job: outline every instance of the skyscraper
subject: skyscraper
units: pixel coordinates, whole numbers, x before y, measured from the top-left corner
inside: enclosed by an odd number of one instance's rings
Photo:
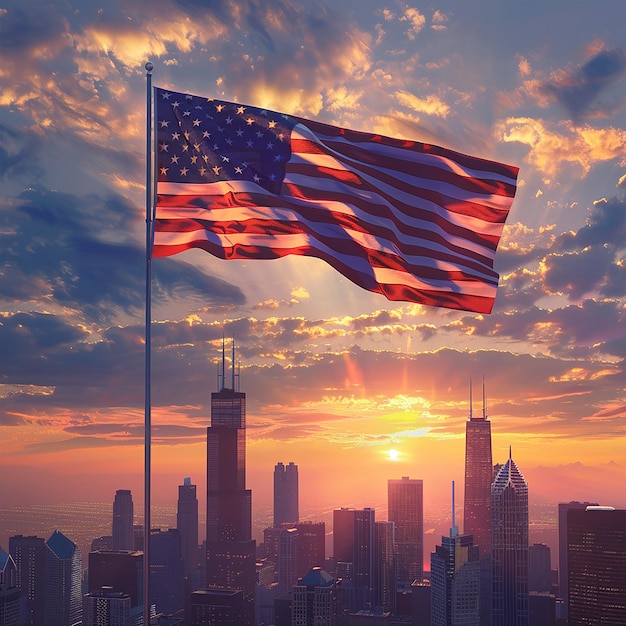
[[[374,585],[374,553],[375,509],[366,507],[360,510],[348,508],[333,510],[333,540],[334,556],[337,566],[348,580],[343,582],[351,584],[353,592],[350,601],[350,607],[351,611],[364,609],[367,603],[371,603],[375,594]]]
[[[196,485],[191,484],[191,477],[185,477],[182,485],[178,486],[177,521],[177,528],[180,534],[183,554],[185,575],[189,577],[194,570],[198,568],[198,502],[196,494]]]
[[[584,509],[570,509],[567,513],[568,593],[569,602],[568,623],[571,626],[608,625],[613,626],[626,626],[626,510],[617,510],[612,507],[589,506]]]
[[[150,565],[151,603],[155,605],[158,613],[175,614],[184,608],[183,589],[184,567],[180,534],[178,528],[163,530],[152,528],[150,535],[150,545],[151,561]]]
[[[286,466],[280,461],[274,468],[274,527],[278,527],[282,522],[299,522],[298,496],[298,466],[291,462]]]
[[[568,605],[568,550],[567,527],[567,517],[568,511],[577,509],[584,510],[589,506],[598,506],[598,502],[585,502],[571,501],[570,503],[558,503],[558,531],[559,559],[559,586],[560,596],[563,600],[563,604],[564,616],[567,617]]]
[[[130,490],[121,489],[117,490],[113,504],[112,533],[112,546],[114,550],[134,550],[134,532],[133,528],[134,510],[132,495]]]
[[[242,626],[254,626],[255,601],[256,543],[252,538],[251,509],[251,491],[245,487],[246,437],[246,394],[235,390],[235,368],[234,364],[235,350],[233,341],[232,376],[232,388],[225,387],[225,359],[223,343],[220,391],[211,393],[211,424],[207,429],[207,450],[206,579],[207,587],[226,590],[241,590],[245,609]]]
[[[83,598],[83,626],[131,626],[131,598],[129,594],[120,592],[113,591],[107,588],[85,594]]]
[[[45,626],[78,626],[82,624],[82,556],[80,551],[72,541],[59,531],[55,530],[47,541],[46,566],[45,611]]]
[[[93,593],[105,587],[113,592],[117,592],[130,595],[131,600],[131,607],[143,606],[143,551],[91,551],[88,557],[88,591]]]
[[[453,482],[452,513],[452,523],[448,537],[441,536],[441,546],[436,546],[435,552],[431,553],[431,626],[479,626],[480,622],[480,562],[479,548],[473,542],[472,535],[459,535],[458,527],[455,523],[454,498],[454,484]]]
[[[335,626],[337,615],[337,593],[336,580],[327,572],[319,567],[314,567],[292,587],[292,598],[291,621],[292,626],[314,626],[318,625]]]
[[[493,478],[493,471],[490,422],[487,418],[486,410],[485,387],[483,381],[483,408],[481,417],[474,417],[472,406],[472,388],[470,382],[470,401],[469,418],[466,425],[465,484],[464,509],[464,534],[473,536],[474,544],[479,546],[481,555],[488,553],[491,547],[491,486]]]
[[[492,626],[529,626],[528,604],[528,548],[529,544],[528,499],[528,486],[521,472],[513,460],[509,450],[509,459],[499,470],[491,488],[491,517],[492,539],[491,549],[492,567]]]
[[[0,547],[0,626],[19,626],[19,604],[20,590],[17,585],[17,568],[13,558]]]
[[[395,614],[396,604],[396,571],[395,548],[395,523],[390,521],[375,521],[374,548],[374,569],[373,584],[375,595],[373,599],[373,605],[382,607],[383,611]]]
[[[399,582],[409,585],[415,580],[421,580],[423,572],[423,481],[403,476],[400,480],[394,479],[388,480],[388,520],[395,522],[396,562],[396,575]]]
[[[46,573],[45,570],[47,549],[43,537],[17,535],[9,538],[9,551],[16,565],[17,585],[21,589],[20,606],[20,624],[25,624],[29,626],[38,626],[44,623]]]

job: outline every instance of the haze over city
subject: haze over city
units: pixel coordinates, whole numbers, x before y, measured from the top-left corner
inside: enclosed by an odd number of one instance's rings
[[[623,47],[623,2],[551,2],[547,5],[449,1],[434,4],[348,0],[335,4],[302,0],[210,3],[166,0],[106,3],[11,0],[0,6],[0,365],[1,507],[62,502],[110,502],[116,489],[129,488],[140,504],[143,475],[145,61],[153,61],[155,86],[258,106],[346,127],[426,142],[519,167],[518,189],[495,260],[500,282],[493,313],[483,315],[396,302],[360,289],[319,259],[291,257],[273,261],[222,261],[198,250],[154,261],[152,347],[153,497],[155,504],[172,503],[183,475],[195,477],[202,511],[210,395],[216,388],[223,336],[235,339],[241,386],[247,397],[247,484],[253,494],[253,512],[270,507],[272,469],[277,461],[298,463],[302,511],[328,511],[337,506],[371,507],[385,502],[387,479],[405,476],[424,480],[425,509],[448,510],[450,480],[462,481],[470,380],[474,388],[473,412],[482,411],[481,385],[485,380],[487,413],[492,425],[494,462],[505,462],[510,447],[527,481],[532,504],[584,499],[625,508],[626,453],[624,444],[626,327],[624,321],[626,214],[626,51]]]

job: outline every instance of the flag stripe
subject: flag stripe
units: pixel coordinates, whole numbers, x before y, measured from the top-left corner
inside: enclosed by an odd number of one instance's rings
[[[493,269],[494,256],[515,191],[517,168],[461,154],[435,146],[342,129],[277,113],[157,90],[158,154],[157,212],[153,256],[167,256],[195,247],[227,259],[272,259],[294,254],[321,258],[359,286],[389,298],[487,313],[492,309],[499,277]]]

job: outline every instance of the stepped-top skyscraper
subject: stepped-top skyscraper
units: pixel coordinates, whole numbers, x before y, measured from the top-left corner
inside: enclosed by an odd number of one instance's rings
[[[233,340],[231,388],[226,387],[224,343],[222,347],[222,362],[219,391],[211,393],[211,424],[207,429],[207,480],[206,535],[207,548],[206,563],[206,582],[209,589],[242,590],[246,611],[242,626],[255,626],[254,611],[256,560],[256,543],[252,537],[251,492],[245,485],[246,437],[246,395],[235,388],[235,383],[238,377],[235,373],[235,349]]]
[[[472,388],[470,382],[470,399],[469,418],[466,424],[465,486],[464,507],[464,534],[473,536],[474,545],[478,545],[481,555],[489,553],[491,545],[491,486],[493,478],[493,471],[490,422],[487,418],[484,381],[483,384],[483,408],[481,417],[474,417],[472,407]]]
[[[282,462],[278,462],[274,469],[274,527],[278,527],[282,522],[299,522],[298,494],[298,466],[291,462],[285,466]]]
[[[529,545],[528,486],[522,474],[512,458],[510,449],[508,461],[499,469],[491,489],[492,543],[491,553],[492,565],[492,626],[529,626],[528,593],[528,549]]]
[[[113,549],[118,550],[134,550],[134,532],[133,528],[134,514],[134,508],[131,491],[124,489],[116,490],[115,498],[113,503],[112,536]]]

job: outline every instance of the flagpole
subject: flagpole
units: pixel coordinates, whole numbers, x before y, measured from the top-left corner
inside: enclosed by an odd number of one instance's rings
[[[150,518],[151,502],[151,393],[150,389],[151,373],[151,261],[152,235],[152,162],[151,154],[152,140],[152,75],[153,65],[150,61],[145,64],[147,89],[146,112],[146,261],[145,343],[145,385],[144,442],[144,530],[143,587],[144,591],[143,614],[143,625],[150,625],[150,536],[151,522]]]

